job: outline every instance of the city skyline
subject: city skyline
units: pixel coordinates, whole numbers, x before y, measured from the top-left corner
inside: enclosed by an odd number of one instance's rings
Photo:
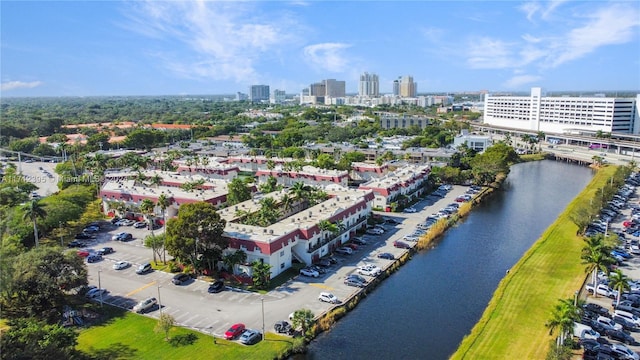
[[[358,93],[361,75],[366,72],[379,76],[379,94],[392,94],[394,79],[412,75],[420,93],[475,91],[527,91],[535,85],[551,91],[585,91],[636,90],[640,88],[640,2],[600,2],[555,0],[542,2],[344,2],[179,2],[135,1],[33,2],[5,1],[1,3],[2,37],[1,44],[1,96],[78,96],[231,94],[248,91],[251,85],[262,84],[294,95],[319,79],[345,80],[347,93]]]

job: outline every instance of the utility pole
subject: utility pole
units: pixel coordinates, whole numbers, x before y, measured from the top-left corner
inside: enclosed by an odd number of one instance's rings
[[[61,246],[64,246],[64,243],[62,231],[62,221],[59,221],[59,226],[60,236]]]

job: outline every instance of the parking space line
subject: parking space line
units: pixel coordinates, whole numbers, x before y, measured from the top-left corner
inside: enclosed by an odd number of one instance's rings
[[[152,282],[147,284],[137,289],[132,291],[125,295],[126,297],[130,297],[130,296],[139,292],[149,287],[156,285],[157,282],[155,281]]]
[[[329,290],[334,290],[334,288],[327,286],[323,284],[309,283],[309,285],[317,287],[322,289]]]

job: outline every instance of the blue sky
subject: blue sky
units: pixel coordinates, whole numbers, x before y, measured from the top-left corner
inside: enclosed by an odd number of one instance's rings
[[[393,79],[410,74],[418,84],[418,92],[489,91],[527,91],[533,86],[542,86],[546,91],[640,90],[640,1],[492,1],[245,1],[0,1],[1,96],[62,96],[232,94],[238,91],[246,93],[250,84],[269,84],[271,88],[296,93],[311,83],[330,78],[347,81],[347,92],[357,92],[358,75],[365,71],[379,75],[381,92],[391,92]]]

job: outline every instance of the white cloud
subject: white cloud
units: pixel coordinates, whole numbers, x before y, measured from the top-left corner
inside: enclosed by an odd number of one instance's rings
[[[640,27],[640,10],[636,7],[617,4],[599,9],[589,16],[590,21],[583,26],[572,30],[562,38],[555,42],[550,50],[554,50],[555,54],[549,53],[554,56],[551,62],[551,66],[557,66],[569,61],[577,59],[603,46],[626,43],[633,40],[638,27]]]
[[[471,69],[517,69],[525,67],[535,66],[541,69],[556,67],[571,61],[579,59],[605,46],[626,43],[637,40],[638,29],[640,25],[640,9],[623,3],[619,3],[594,9],[588,9],[589,15],[583,17],[563,18],[561,25],[579,21],[580,25],[563,30],[554,30],[553,35],[534,35],[527,33],[510,42],[496,38],[485,37],[469,39],[467,49],[467,63]],[[528,8],[527,17],[539,10],[536,3],[527,3],[522,8]],[[548,5],[544,12],[549,13],[558,7],[564,1],[556,1]]]
[[[503,87],[510,89],[516,89],[520,88],[524,85],[538,82],[542,77],[535,75],[517,75],[510,78],[510,79],[503,83]]]
[[[320,69],[332,72],[343,72],[348,68],[350,61],[343,52],[343,50],[348,48],[352,45],[341,43],[321,43],[319,44],[309,45],[304,48],[304,53],[306,60],[316,67],[320,68]]]
[[[0,90],[4,91],[8,91],[18,89],[28,89],[37,87],[43,85],[43,82],[39,81],[26,82],[20,81],[6,81],[8,82],[3,82],[0,86]]]
[[[512,47],[514,45],[500,40],[487,37],[483,37],[478,39],[473,39],[469,44],[469,49],[467,62],[471,68],[478,69],[498,69],[514,67],[516,59],[512,55],[513,52]]]
[[[529,2],[525,3],[518,8],[525,13],[527,18],[530,22],[534,22],[534,17],[539,13],[540,18],[544,20],[548,20],[557,8],[569,0],[549,0],[551,1],[537,2],[539,1]]]
[[[430,41],[435,43],[440,42],[441,39],[444,34],[444,30],[440,28],[432,27],[425,27],[419,30],[421,31],[421,32],[426,39]]]
[[[527,2],[522,5],[519,9],[525,12],[526,16],[529,21],[533,21],[533,18],[536,13],[540,9],[540,5],[536,2]]]
[[[180,46],[173,46],[174,51],[153,52],[154,56],[160,59],[165,67],[182,77],[221,80],[229,79],[238,82],[254,81],[258,77],[256,65],[260,59],[277,53],[279,47],[295,42],[292,34],[296,31],[295,21],[289,19],[284,15],[260,17],[255,9],[260,3],[245,2],[185,1],[147,1],[134,1],[127,15],[129,22],[125,27],[147,37],[168,43],[176,43]],[[187,51],[182,50],[181,46],[186,46]]]

